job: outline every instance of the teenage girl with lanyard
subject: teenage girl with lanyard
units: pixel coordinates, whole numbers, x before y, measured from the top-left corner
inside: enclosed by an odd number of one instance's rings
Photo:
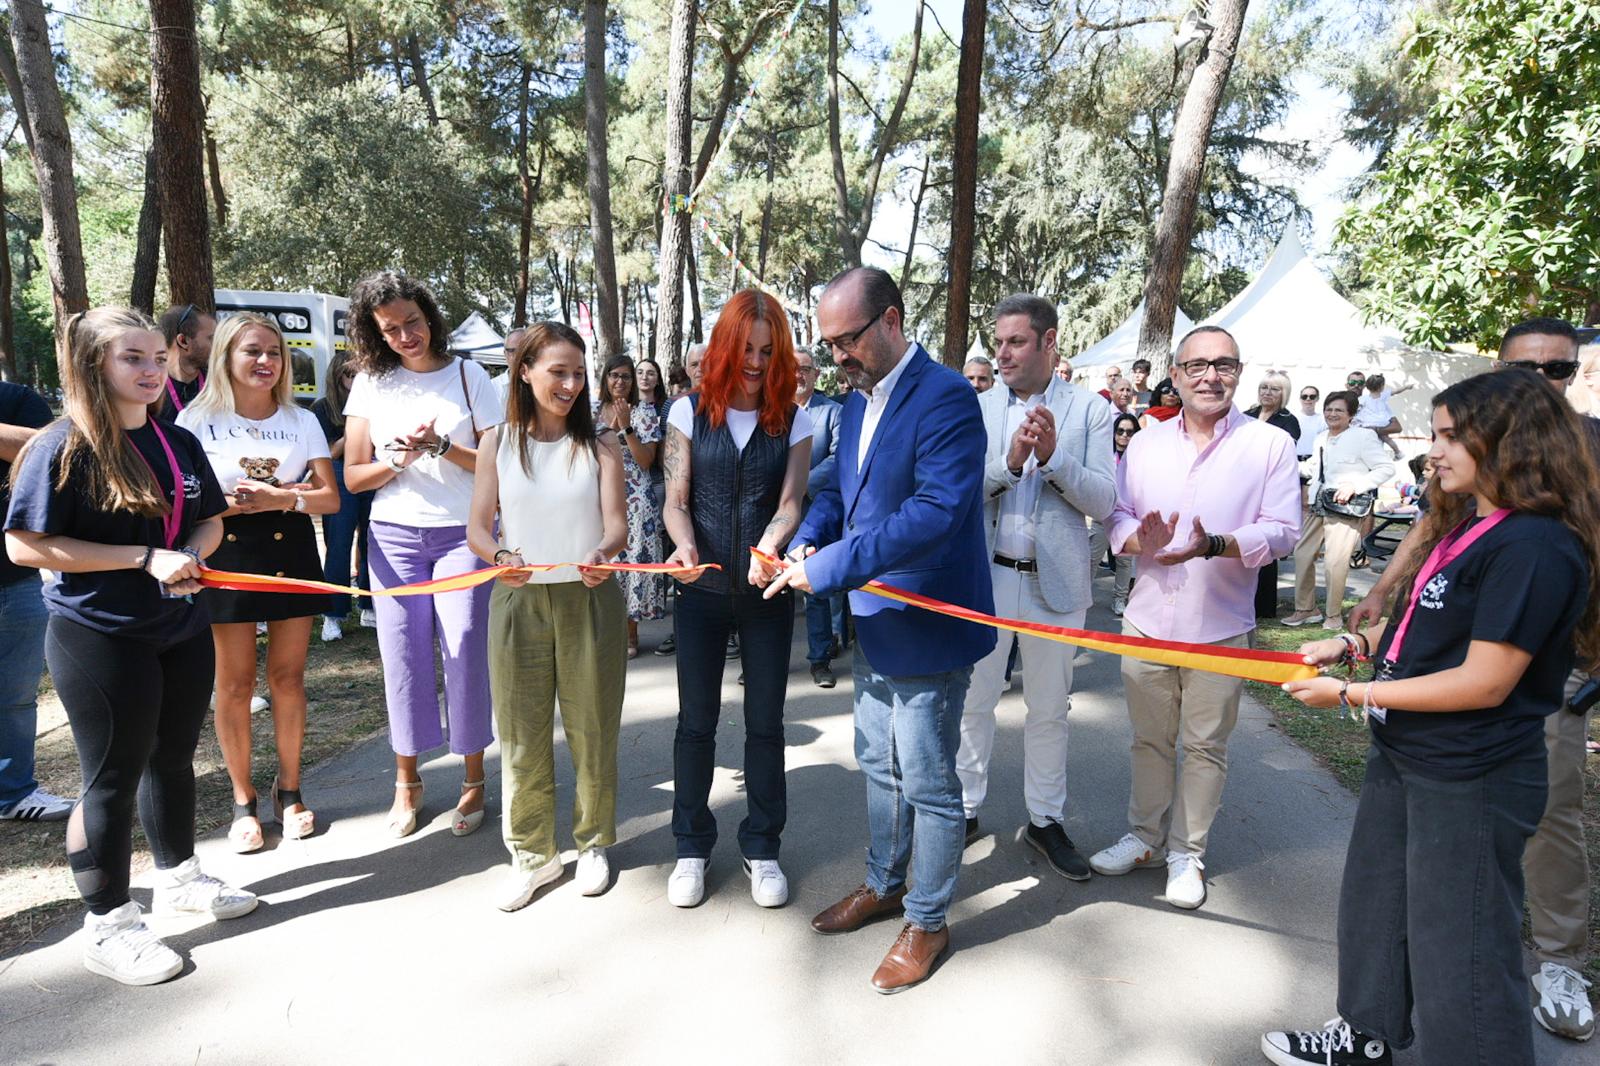
[[[64,375],[66,415],[29,442],[13,467],[11,504],[5,522],[7,552],[14,563],[60,573],[44,592],[50,616],[46,636],[46,659],[71,726],[83,773],[82,797],[67,826],[68,861],[89,913],[85,920],[85,967],[129,985],[167,981],[182,969],[183,961],[149,930],[129,892],[135,802],[155,860],[155,911],[234,918],[254,910],[256,897],[203,874],[194,853],[195,788],[192,762],[212,689],[214,660],[207,609],[195,600],[204,557],[220,543],[225,502],[198,440],[181,428],[149,416],[165,385],[166,345],[145,315],[121,308],[101,308],[71,317],[65,325],[70,349]]]
[[[1430,509],[1421,524],[1421,566],[1401,581],[1389,624],[1302,646],[1306,663],[1323,667],[1373,654],[1375,679],[1362,683],[1330,675],[1284,685],[1308,706],[1364,712],[1371,724],[1372,742],[1345,866],[1338,926],[1339,1017],[1320,1030],[1267,1033],[1261,1049],[1273,1063],[1382,1064],[1413,1041],[1413,1007],[1426,1063],[1533,1064],[1534,1052],[1521,962],[1522,852],[1546,808],[1544,716],[1560,706],[1574,656],[1587,666],[1600,659],[1600,492],[1576,415],[1537,376],[1520,370],[1478,375],[1434,397]]]

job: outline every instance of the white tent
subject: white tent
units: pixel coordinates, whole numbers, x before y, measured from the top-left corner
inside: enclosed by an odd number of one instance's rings
[[[1073,357],[1071,361],[1075,373],[1085,368],[1118,365],[1126,372],[1136,357],[1140,330],[1144,314],[1144,304],[1142,300],[1129,316],[1119,326],[1103,339]],[[1174,342],[1192,327],[1193,323],[1181,308],[1176,308],[1173,334]]]
[[[497,366],[505,366],[503,347],[504,339],[476,312],[472,312],[450,335],[449,348],[452,353],[467,355],[477,362]]]

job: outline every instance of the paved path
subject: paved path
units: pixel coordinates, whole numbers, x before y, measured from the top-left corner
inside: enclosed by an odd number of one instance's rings
[[[1334,908],[1354,799],[1247,701],[1231,750],[1232,773],[1208,858],[1211,898],[1201,911],[1179,912],[1160,900],[1165,878],[1157,871],[1068,883],[1014,838],[1026,815],[1021,800],[1021,691],[1004,698],[984,838],[967,851],[951,928],[955,951],[927,984],[892,998],[875,995],[866,981],[897,930],[884,923],[845,937],[821,938],[808,929],[810,915],[862,880],[865,788],[853,762],[849,680],[825,694],[806,676],[800,625],[788,713],[790,820],[783,849],[793,900],[778,912],[755,907],[740,871],[733,832],[743,810],[738,772],[720,768],[713,798],[723,828],[705,904],[688,912],[669,907],[671,739],[676,703],[672,660],[645,655],[631,669],[621,748],[619,876],[605,897],[581,898],[568,877],[514,916],[491,905],[504,857],[495,819],[470,839],[450,836],[447,815],[462,773],[448,754],[425,764],[427,824],[413,839],[392,843],[381,835],[392,762],[380,739],[308,774],[307,789],[327,832],[252,856],[231,856],[216,836],[200,846],[208,869],[262,894],[257,913],[223,925],[158,922],[155,928],[190,961],[181,977],[161,987],[129,989],[85,973],[69,921],[31,953],[0,963],[0,1062],[71,1064],[530,1064],[739,1063],[1254,1064],[1263,1028],[1317,1024],[1334,1014]],[[1082,656],[1073,715],[1071,836],[1089,851],[1125,830],[1129,734],[1113,659]],[[739,689],[730,663],[719,747],[725,765],[740,761]],[[1591,1050],[1538,1033],[1541,1066],[1595,1061]],[[572,773],[557,750],[565,827]],[[647,650],[666,631],[661,623],[644,627]],[[490,802],[498,810],[498,768],[491,759]],[[1110,614],[1097,607],[1089,624],[1110,629]]]

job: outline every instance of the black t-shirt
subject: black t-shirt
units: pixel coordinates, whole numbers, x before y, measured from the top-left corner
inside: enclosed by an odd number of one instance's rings
[[[186,382],[170,376],[168,382],[170,389],[167,393],[167,403],[161,417],[171,420],[175,419],[182,409],[188,407],[199,394],[204,385],[204,374],[197,374],[193,380]],[[178,398],[179,406],[174,406],[171,399],[174,392]]]
[[[328,399],[324,397],[316,400],[311,407],[311,412],[316,418],[323,431],[330,448],[344,437],[344,427],[342,423],[336,425],[330,416],[330,407]]]
[[[52,419],[51,411],[44,399],[28,387],[8,382],[0,382],[0,424],[38,429],[47,425]],[[0,585],[10,584],[28,578],[36,578],[37,571],[12,564],[5,552],[0,549]],[[9,503],[9,478],[11,463],[0,459],[0,514],[4,513]]]
[[[100,544],[165,547],[163,518],[143,518],[128,511],[103,511],[87,497],[86,476],[76,472],[61,491],[54,487],[69,424],[62,420],[43,432],[20,469],[4,528],[67,536]],[[45,586],[44,597],[50,612],[98,631],[164,645],[187,639],[210,624],[203,604],[162,597],[155,578],[137,569],[81,573],[65,573]],[[199,441],[187,431],[163,420],[160,425],[181,469],[185,503],[176,544],[183,544],[200,521],[224,512],[227,504]],[[150,423],[127,434],[155,474],[163,494],[172,499],[173,480],[168,459]],[[91,461],[85,453],[80,453],[75,467]]]
[[[1393,676],[1397,679],[1429,674],[1459,666],[1465,660],[1469,643],[1475,640],[1511,644],[1533,655],[1529,667],[1499,707],[1459,712],[1412,712],[1390,709],[1386,724],[1372,720],[1373,739],[1382,749],[1426,776],[1456,780],[1476,777],[1505,762],[1543,750],[1545,717],[1563,706],[1564,686],[1574,661],[1573,634],[1586,606],[1590,572],[1578,538],[1556,518],[1514,513],[1484,535],[1428,582],[1412,617]],[[1398,621],[1393,623],[1379,643],[1378,658],[1385,658]]]

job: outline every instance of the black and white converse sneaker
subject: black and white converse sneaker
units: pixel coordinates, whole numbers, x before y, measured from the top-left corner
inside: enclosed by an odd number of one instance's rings
[[[1261,1041],[1261,1050],[1267,1059],[1278,1066],[1306,1066],[1313,1063],[1322,1066],[1389,1066],[1393,1059],[1386,1042],[1355,1031],[1343,1019],[1335,1018],[1320,1029],[1304,1031],[1277,1031],[1265,1033]]]

